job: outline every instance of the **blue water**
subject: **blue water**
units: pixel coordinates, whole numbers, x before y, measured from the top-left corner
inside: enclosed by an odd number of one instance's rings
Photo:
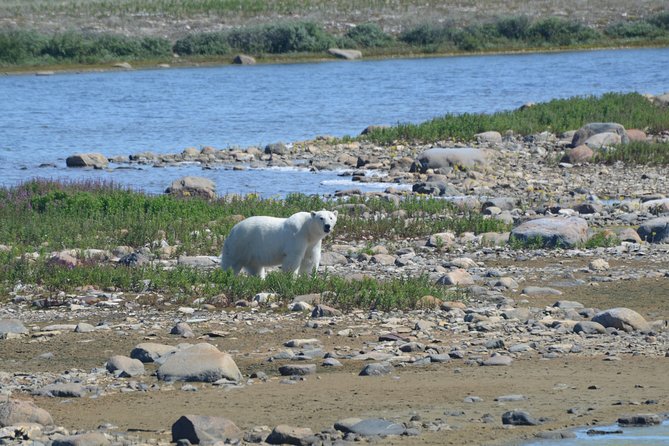
[[[570,439],[535,441],[524,446],[661,446],[665,446],[669,445],[669,420],[665,420],[661,425],[649,427],[624,427],[614,426],[597,427],[596,429],[602,431],[609,431],[622,430],[623,434],[597,435],[588,435],[587,431],[593,428],[583,428],[575,430],[576,438]]]
[[[141,171],[87,172],[64,168],[64,158],[76,152],[100,152],[108,156],[127,155],[148,150],[160,153],[181,152],[185,147],[243,147],[309,139],[319,135],[358,135],[367,125],[419,122],[448,113],[489,112],[513,109],[525,103],[582,95],[635,91],[657,94],[669,90],[669,48],[512,55],[503,55],[290,64],[56,74],[52,76],[18,75],[0,76],[0,185],[12,185],[31,177],[107,179],[152,193],[160,193],[170,182],[192,168],[145,169]],[[284,173],[261,175],[257,172],[202,171],[195,168],[196,173],[216,180],[220,191],[276,193],[278,181],[284,191],[328,193],[345,187],[333,173],[291,172],[291,182]],[[37,169],[41,163],[54,163],[58,167]]]

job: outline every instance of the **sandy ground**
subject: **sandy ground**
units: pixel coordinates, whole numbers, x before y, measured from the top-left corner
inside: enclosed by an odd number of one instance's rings
[[[110,392],[96,398],[60,398],[32,397],[37,405],[49,411],[57,424],[69,429],[92,430],[106,422],[141,439],[170,440],[170,426],[183,414],[222,416],[231,419],[242,429],[287,424],[319,431],[331,427],[335,421],[349,417],[376,417],[406,422],[417,414],[421,423],[441,420],[444,426],[437,433],[424,429],[419,437],[396,437],[382,440],[382,444],[429,445],[497,445],[520,444],[538,432],[587,425],[605,425],[615,422],[618,416],[639,413],[661,413],[669,411],[669,358],[626,355],[615,361],[606,361],[605,351],[590,357],[571,355],[549,360],[535,356],[529,359],[518,359],[509,367],[482,367],[459,360],[419,367],[398,367],[391,376],[361,377],[357,375],[363,365],[357,361],[344,361],[345,367],[334,370],[319,366],[317,374],[288,385],[278,373],[279,362],[266,362],[267,358],[282,348],[283,342],[296,338],[319,338],[327,352],[344,346],[353,351],[377,340],[377,333],[365,333],[356,337],[341,337],[327,331],[332,327],[306,328],[304,315],[294,315],[277,323],[265,322],[271,332],[258,334],[259,326],[244,326],[224,337],[205,340],[232,354],[244,376],[261,369],[271,377],[266,382],[256,381],[241,388],[227,389],[201,383],[192,383],[199,390],[192,392],[181,391],[182,383],[164,384],[151,375],[156,366],[147,365],[148,374],[135,380],[151,385],[158,383],[161,389],[144,392]],[[113,354],[127,355],[140,342],[175,344],[185,341],[159,330],[153,332],[113,331],[84,334],[66,333],[39,342],[17,339],[0,342],[1,370],[33,374],[49,372],[59,375],[69,370],[89,371],[100,366]],[[612,306],[626,304],[650,319],[669,319],[669,277],[654,280],[628,281],[576,287],[562,298],[580,301],[587,306]],[[546,421],[535,427],[504,427],[501,422],[501,413],[520,408]],[[531,298],[530,306],[551,305],[557,299],[553,296]],[[496,402],[498,396],[521,393],[527,399],[515,402]],[[196,335],[223,328],[205,323],[195,325]],[[102,320],[73,315],[69,323],[87,321],[95,325]],[[118,322],[142,320],[136,316],[117,314]],[[479,396],[483,401],[470,404],[462,400],[468,396]],[[38,358],[45,352],[55,353],[52,359]],[[441,339],[446,343],[452,341],[445,333]],[[27,395],[16,394],[20,398],[31,398]]]

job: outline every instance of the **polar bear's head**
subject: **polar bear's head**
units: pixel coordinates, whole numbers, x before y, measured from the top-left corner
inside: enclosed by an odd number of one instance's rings
[[[322,229],[323,233],[327,234],[331,232],[335,225],[337,221],[337,217],[338,213],[337,211],[332,212],[323,210],[317,212],[313,210],[311,213],[312,219],[320,224],[320,228]]]

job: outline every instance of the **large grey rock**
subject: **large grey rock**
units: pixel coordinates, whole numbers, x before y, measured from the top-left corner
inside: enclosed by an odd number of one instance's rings
[[[51,446],[107,446],[111,444],[103,432],[88,432],[85,433],[57,438],[52,441]]]
[[[191,176],[186,176],[173,181],[169,187],[164,191],[167,194],[183,197],[199,197],[209,199],[215,198],[216,185],[213,181],[207,178]]]
[[[277,425],[272,431],[265,441],[269,444],[275,444],[280,445],[287,444],[301,446],[306,446],[312,444],[316,439],[313,432],[308,428],[301,428],[284,425]]]
[[[46,426],[53,425],[53,420],[51,416],[47,411],[36,406],[33,402],[24,400],[7,400],[0,403],[0,427],[14,425],[24,423],[35,423]]]
[[[141,343],[134,347],[130,354],[130,358],[136,359],[144,363],[150,363],[155,361],[159,358],[170,354],[177,351],[177,348],[173,346],[155,343]]]
[[[367,437],[385,436],[392,435],[401,435],[405,433],[406,429],[403,425],[383,419],[370,419],[348,418],[350,419],[339,420],[334,424],[334,428],[340,432],[351,433]]]
[[[96,169],[105,169],[108,165],[108,159],[103,155],[99,153],[87,153],[83,154],[75,154],[70,156],[66,158],[66,167],[92,167]]]
[[[256,63],[256,59],[251,56],[246,55],[242,54],[239,54],[234,57],[233,62],[234,64],[247,65],[252,65]]]
[[[290,364],[279,367],[279,373],[283,376],[295,376],[293,375],[301,376],[308,375],[316,373],[316,364]]]
[[[665,217],[660,217],[646,221],[638,228],[637,232],[641,239],[653,243],[665,243],[669,242],[669,216]]]
[[[557,247],[571,248],[586,242],[588,237],[588,225],[586,220],[579,217],[570,217],[566,218],[554,217],[547,217],[527,221],[514,228],[511,232],[511,239],[519,241],[526,244],[532,244],[536,243],[543,247]]]
[[[502,136],[499,132],[495,131],[485,131],[487,132],[478,133],[474,135],[474,136],[479,143],[490,144],[502,144]]]
[[[618,145],[622,143],[622,139],[620,135],[616,133],[610,132],[606,132],[602,133],[599,133],[592,136],[587,139],[584,144],[592,149],[599,149],[610,146]]]
[[[650,413],[651,414],[637,414],[633,415],[625,416],[618,418],[617,423],[622,426],[648,426],[659,425],[662,421],[659,415]]]
[[[142,375],[146,372],[143,364],[140,360],[120,355],[116,355],[109,358],[106,364],[106,368],[110,373],[114,373],[121,377],[132,377]]]
[[[521,410],[506,411],[502,416],[502,423],[505,425],[528,426],[532,426],[540,424],[540,422],[532,417],[529,413]]]
[[[651,212],[655,214],[660,214],[669,213],[669,198],[663,198],[659,199],[655,199],[647,201],[642,204],[642,209]]]
[[[85,396],[88,392],[86,388],[81,383],[53,383],[45,386],[35,391],[34,394],[44,396],[68,398],[80,398]]]
[[[581,321],[575,324],[573,329],[574,333],[583,333],[588,335],[597,334],[601,334],[606,333],[605,327],[601,324],[596,322],[590,321]]]
[[[454,270],[447,273],[438,279],[437,284],[447,286],[470,286],[475,284],[474,280],[471,274],[463,269],[459,268]]]
[[[587,142],[586,141],[594,135],[602,133],[614,133],[620,136],[622,144],[626,144],[630,142],[624,127],[622,125],[615,123],[589,123],[579,129],[574,135],[572,139],[572,147],[576,147]]]
[[[14,319],[2,319],[0,322],[0,338],[4,337],[8,337],[7,335],[17,335],[27,334],[28,330],[23,324],[20,320]]]
[[[222,417],[189,415],[183,415],[172,426],[172,442],[175,443],[179,440],[186,439],[192,444],[203,444],[221,442],[238,439],[242,436],[242,432],[231,420]]]
[[[418,155],[416,161],[416,165],[422,173],[429,169],[436,169],[456,166],[464,168],[469,168],[487,165],[488,161],[487,157],[488,153],[487,150],[470,148],[433,148],[425,151]]]
[[[242,380],[242,375],[233,359],[229,354],[219,351],[215,346],[205,343],[201,343],[179,351],[167,358],[157,371],[157,375],[159,379],[167,381],[191,381],[214,382],[224,378],[231,381],[238,382]]]
[[[328,53],[333,56],[347,60],[354,60],[362,58],[362,53],[358,50],[347,49],[329,48]]]
[[[412,192],[420,194],[430,195],[447,196],[457,196],[461,195],[461,192],[457,190],[454,186],[448,183],[441,181],[428,181],[424,182],[417,183],[412,186]]]
[[[603,311],[595,315],[591,320],[600,324],[605,327],[611,327],[626,331],[631,331],[636,330],[645,332],[650,330],[650,326],[643,316],[630,308],[615,308]]]
[[[394,368],[391,363],[385,362],[379,363],[371,363],[367,365],[363,368],[359,374],[359,376],[378,376],[385,375],[389,374],[393,372]]]

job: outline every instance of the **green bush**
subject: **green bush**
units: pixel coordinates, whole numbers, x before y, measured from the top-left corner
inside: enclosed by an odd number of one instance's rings
[[[604,32],[608,36],[614,38],[630,39],[637,38],[644,38],[651,39],[659,37],[666,33],[660,28],[646,21],[635,21],[633,22],[620,22],[607,27]]]
[[[498,34],[503,37],[512,40],[524,40],[528,37],[531,24],[530,18],[526,16],[520,16],[516,17],[500,18],[495,24],[496,29]]]
[[[669,12],[665,12],[657,15],[646,20],[651,24],[668,31],[669,31]]]
[[[443,45],[443,44],[453,41],[454,29],[449,25],[442,25],[422,24],[418,26],[402,33],[399,38],[403,42],[415,46]]]
[[[368,48],[379,47],[384,47],[389,45],[393,42],[393,38],[387,34],[375,23],[365,23],[350,29],[346,34],[345,37],[355,43],[356,47]]]
[[[231,50],[227,34],[222,32],[213,32],[209,33],[204,33],[192,34],[176,41],[173,47],[174,52],[181,55],[222,55],[229,54]]]
[[[249,28],[242,28],[230,31],[227,36],[228,44],[237,50],[254,54],[259,54],[263,53],[276,54],[296,52],[320,52],[328,49],[335,41],[334,37],[326,33],[322,28],[311,22],[289,22],[278,24],[265,25]]]
[[[532,24],[528,30],[528,38],[538,43],[547,43],[553,45],[565,46],[587,42],[595,39],[598,35],[596,31],[579,23],[559,18],[552,17],[544,19]]]
[[[17,31],[0,32],[0,64],[16,64],[28,62],[39,56],[47,38],[44,36],[32,31],[17,30]]]

